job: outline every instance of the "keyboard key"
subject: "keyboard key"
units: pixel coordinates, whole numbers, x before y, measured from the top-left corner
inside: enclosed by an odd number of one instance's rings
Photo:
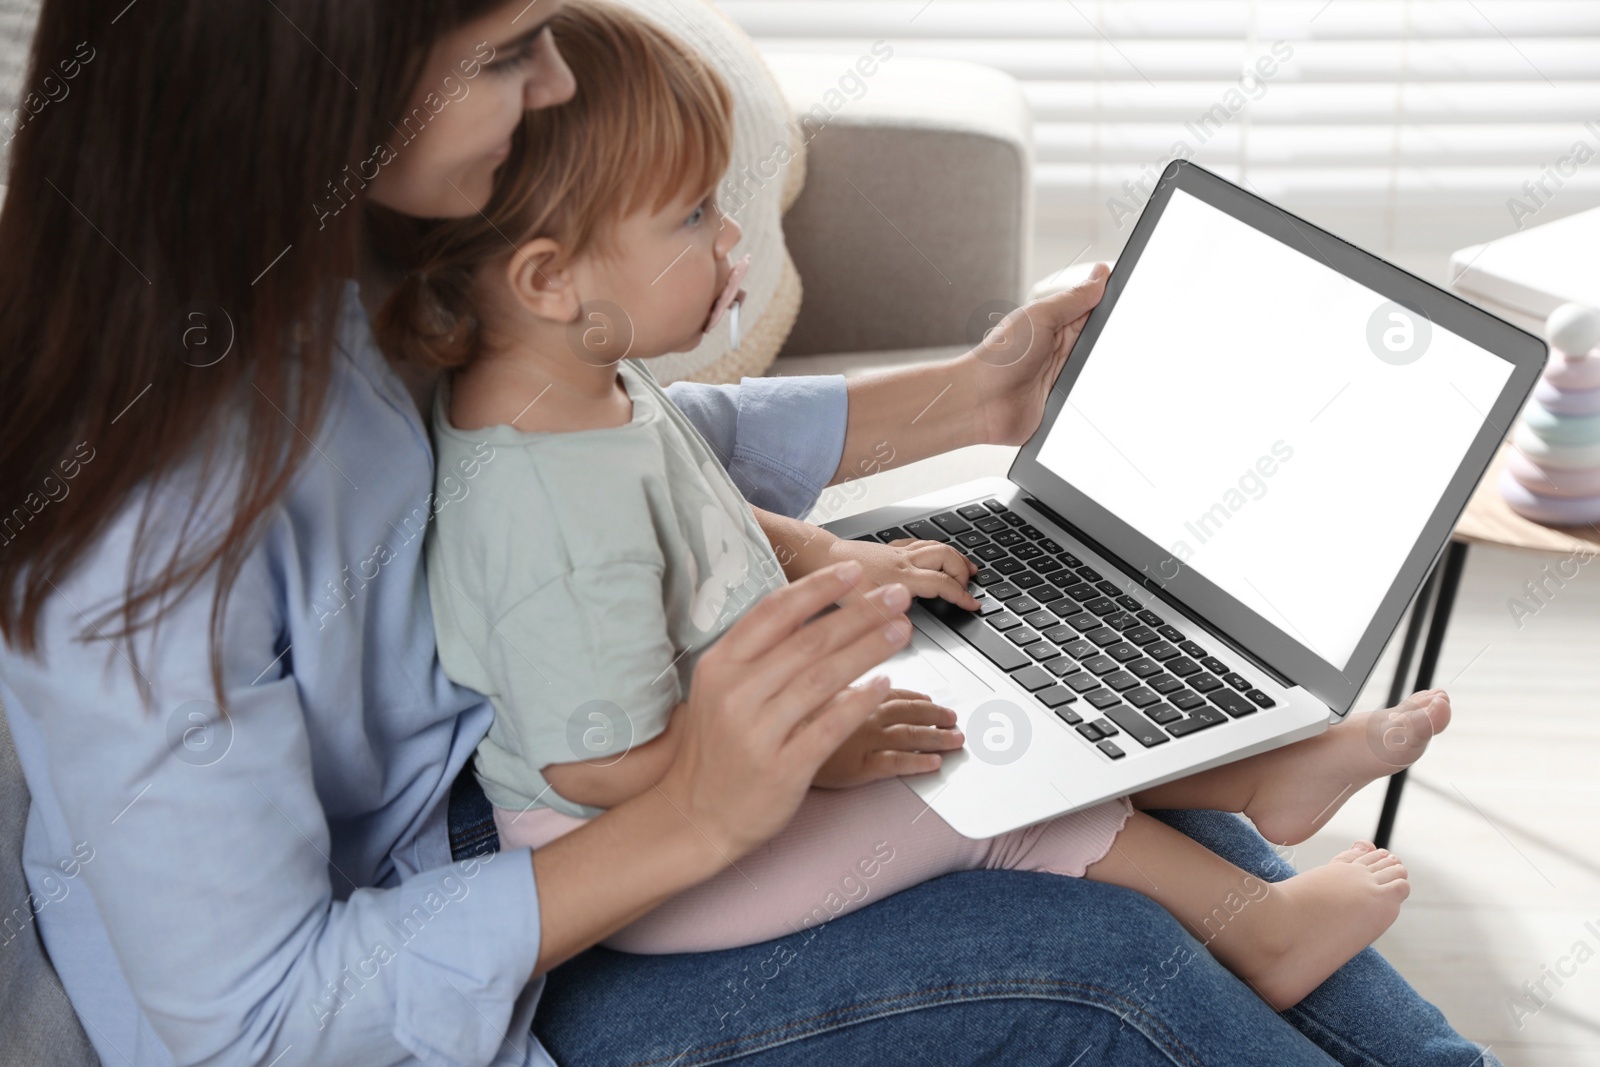
[[[1025,544],[1014,547],[1012,551],[1016,558],[1031,563],[1036,560],[1041,560],[1044,556],[1043,552],[1035,546]]]
[[[1092,721],[1081,723],[1075,727],[1084,737],[1091,741],[1097,741],[1101,739],[1101,733],[1097,722]]]
[[[1145,657],[1141,657],[1126,664],[1125,668],[1139,678],[1148,678],[1160,672],[1160,665],[1152,660]]]
[[[1128,672],[1119,670],[1106,675],[1101,678],[1102,683],[1119,692],[1125,690],[1133,688],[1138,684],[1138,680]]]
[[[1028,613],[1023,616],[1023,621],[1048,636],[1047,631],[1055,627],[1056,619],[1053,613],[1040,609]],[[1024,610],[1016,601],[1007,606],[1014,612]],[[1028,597],[1020,597],[1018,601],[1029,601]]]
[[[1151,690],[1143,686],[1139,686],[1128,690],[1122,694],[1123,699],[1137,708],[1142,708],[1158,702],[1161,698]]]
[[[1117,669],[1118,665],[1116,661],[1102,654],[1089,657],[1082,661],[1082,666],[1093,674],[1102,675]]]
[[[1007,557],[993,562],[993,569],[1006,576],[1010,577],[1026,569],[1025,565],[1014,559]]]
[[[1100,590],[1106,596],[1115,598],[1123,592],[1122,587],[1108,580],[1102,580],[1095,583],[1096,588]]]
[[[1143,708],[1144,715],[1159,724],[1164,725],[1182,718],[1182,713],[1167,703],[1159,703]]]
[[[1082,561],[1070,553],[1060,551],[1058,554],[1060,559],[1069,567],[1076,568],[1084,565]]]
[[[973,530],[962,534],[955,538],[956,543],[967,549],[974,549],[989,543],[987,537],[979,531]]]
[[[1062,682],[1078,693],[1083,693],[1099,687],[1099,679],[1086,671],[1080,671],[1075,674],[1070,674],[1062,678]]]
[[[1035,587],[1031,592],[1040,602],[1048,606],[1053,601],[1065,599],[1060,590],[1047,581]],[[1063,614],[1059,610],[1057,614]],[[1077,610],[1075,606],[1072,610]]]
[[[1120,641],[1104,648],[1105,653],[1124,663],[1140,657],[1139,648],[1125,641]]]
[[[1098,648],[1091,642],[1083,638],[1078,638],[1071,641],[1062,643],[1063,650],[1069,655],[1079,660],[1085,659],[1098,654]]]
[[[1004,610],[1004,604],[986,594],[978,597],[979,607],[977,613],[980,617],[985,617]]]
[[[1226,716],[1219,710],[1208,705],[1203,705],[1186,718],[1166,726],[1166,730],[1174,737],[1182,737],[1200,730],[1228,721]]]
[[[980,569],[973,577],[972,581],[982,587],[989,587],[1001,582],[1004,577],[997,572],[989,569]]]
[[[1084,578],[1091,582],[1096,582],[1102,580],[1103,576],[1092,568],[1086,565],[1081,565],[1077,567],[1077,573]]]
[[[1177,643],[1183,652],[1197,661],[1205,659],[1210,655],[1204,647],[1193,641],[1186,639]]]
[[[1121,642],[1121,635],[1111,627],[1099,626],[1085,632],[1084,636],[1089,640],[1102,647]]]
[[[984,519],[975,520],[975,524],[978,530],[990,535],[1009,529],[1004,521],[995,515]]]
[[[1251,689],[1246,692],[1246,697],[1259,706],[1263,708],[1269,708],[1275,706],[1275,701],[1269,695],[1258,689]]]
[[[1098,740],[1096,747],[1113,760],[1123,758],[1125,754],[1122,749],[1113,742],[1107,739]]]
[[[954,536],[971,530],[972,526],[955,512],[951,511],[932,516],[931,521],[948,534]]]
[[[1099,709],[1103,709],[1120,703],[1117,694],[1101,687],[1086,694],[1085,698],[1090,704]]]
[[[1138,625],[1137,617],[1126,611],[1120,609],[1104,617],[1105,624],[1124,632],[1133,627]]]
[[[1164,624],[1162,617],[1147,608],[1138,612],[1138,618],[1151,627],[1158,627]]]
[[[1116,602],[1128,611],[1139,611],[1142,607],[1142,602],[1136,598],[1127,594],[1116,596]]]
[[[1141,625],[1137,625],[1123,632],[1126,640],[1141,646],[1152,644],[1160,641],[1159,635],[1151,628]]]
[[[1206,669],[1219,676],[1229,673],[1230,669],[1229,665],[1223,661],[1213,656],[1208,656],[1201,659],[1201,663]]]
[[[938,611],[936,616],[1004,672],[1022,667],[1030,662],[1028,657],[1016,647],[987,625],[985,620],[947,604],[948,611]]]
[[[1147,679],[1147,684],[1159,693],[1168,694],[1183,688],[1182,682],[1178,679],[1166,674]]]
[[[1240,692],[1244,692],[1252,688],[1252,685],[1248,679],[1241,675],[1236,673],[1231,672],[1223,675],[1223,680],[1229,685]]]
[[[1166,742],[1170,739],[1156,726],[1132,709],[1122,705],[1104,709],[1106,716],[1124,731],[1145,747],[1152,747]]]
[[[988,517],[990,513],[982,504],[973,504],[957,509],[957,513],[963,518],[971,522]]]
[[[1034,541],[1039,541],[1045,538],[1044,532],[1035,526],[1030,524],[1026,524],[1018,528],[1021,533],[1026,537]]]
[[[973,553],[978,559],[988,562],[1008,558],[1008,554],[1005,549],[1000,546],[992,544],[984,544],[977,547]]]
[[[1019,647],[1042,640],[1041,636],[1033,629],[1024,625],[1019,625],[1018,627],[1010,630],[1006,633],[1006,638]]]
[[[909,536],[919,539],[948,542],[952,539],[939,527],[928,520],[917,520],[903,524]]]
[[[1070,615],[1063,616],[1064,621],[1073,626],[1081,632],[1097,628],[1100,624],[1099,617],[1085,611]]]
[[[1012,512],[1007,512],[1001,516],[1003,520],[1008,526],[1015,527],[1026,525],[1028,521],[1022,516]]]
[[[886,543],[894,540],[907,538],[911,536],[903,529],[899,527],[891,527],[887,529],[878,531],[876,535],[881,542]]]
[[[1041,546],[1048,552],[1059,555],[1063,554],[1064,550],[1060,544],[1052,539],[1046,539],[1040,542]],[[1068,563],[1074,565],[1071,560],[1067,560]]]
[[[1021,617],[1027,616],[1040,610],[1039,604],[1028,595],[1020,595],[1014,598],[1010,598],[1005,601],[1007,610]]]
[[[987,618],[988,625],[998,631],[1003,632],[1013,629],[1022,625],[1021,620],[1008,611],[994,614]]]
[[[1025,646],[1025,650],[1031,658],[1037,661],[1044,661],[1058,656],[1058,650],[1047,641],[1039,640]]]
[[[1164,663],[1164,667],[1169,671],[1181,677],[1186,677],[1200,671],[1199,665],[1186,657],[1180,656]]]
[[[987,584],[987,591],[989,595],[1002,601],[1008,601],[1021,595],[1021,591],[1010,582],[1002,581],[995,584]],[[984,572],[980,571],[975,580],[981,579]]]
[[[874,534],[870,533],[866,533],[849,539],[857,541],[876,543],[879,541],[878,537]]]
[[[991,498],[983,501],[983,505],[988,508],[990,512],[997,514],[1004,514],[1009,512],[1008,508],[996,499]]]
[[[1234,718],[1239,718],[1245,715],[1256,713],[1256,706],[1239,694],[1230,689],[1222,688],[1210,694],[1208,698]]]
[[[1167,640],[1175,644],[1186,640],[1185,635],[1175,627],[1169,624],[1166,624],[1156,627],[1157,631]]]
[[[1055,678],[1036,664],[1027,666],[1012,673],[1011,678],[1030,692],[1034,692],[1049,687],[1055,683]]]
[[[1065,567],[1059,560],[1046,556],[1032,563],[1036,570],[1047,575],[1055,571],[1061,570]]]
[[[1180,654],[1176,647],[1165,641],[1159,641],[1145,647],[1144,651],[1146,655],[1159,661],[1168,660]]]
[[[1190,711],[1205,704],[1204,698],[1188,690],[1180,690],[1169,695],[1167,700],[1182,710]]]
[[[1064,587],[1065,593],[1082,603],[1097,598],[1099,594],[1092,585],[1082,582],[1078,582]]]
[[[1041,663],[1045,668],[1058,676],[1069,674],[1079,670],[1077,662],[1068,656],[1058,656]]]
[[[1008,548],[1022,544],[1026,541],[1021,534],[1014,530],[1006,529],[993,535],[994,542]]]
[[[1046,627],[1043,631],[1045,637],[1058,645],[1065,645],[1077,639],[1077,632],[1065,624]]]
[[[1030,571],[1023,571],[1012,577],[1012,582],[1022,588],[1030,590],[1041,585],[1044,581],[1040,576]]]
[[[1118,734],[1120,730],[1108,719],[1103,718],[1094,720],[1094,724],[1099,730],[1103,736],[1113,736]]]
[[[1082,722],[1082,717],[1075,711],[1066,705],[1062,705],[1054,708],[1054,712],[1061,720],[1069,725],[1074,726]],[[1040,691],[1043,692],[1050,692],[1050,690]]]
[[[1084,605],[1087,610],[1098,616],[1105,616],[1117,610],[1115,602],[1106,597],[1095,597],[1086,601]]]
[[[1223,683],[1214,676],[1206,673],[1202,673],[1186,679],[1186,683],[1192,688],[1201,693],[1207,693],[1214,689],[1221,688]]]

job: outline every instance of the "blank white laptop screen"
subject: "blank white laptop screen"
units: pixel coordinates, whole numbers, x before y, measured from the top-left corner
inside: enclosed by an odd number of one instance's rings
[[[1512,364],[1242,222],[1181,190],[1175,190],[1039,452],[1038,461],[1321,658],[1342,671],[1512,370]]]

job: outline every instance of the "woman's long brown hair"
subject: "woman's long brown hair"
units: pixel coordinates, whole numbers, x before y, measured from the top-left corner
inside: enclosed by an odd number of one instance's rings
[[[17,115],[0,234],[0,634],[19,651],[37,655],[40,610],[142,484],[185,507],[180,519],[168,503],[140,514],[124,596],[95,622],[85,613],[80,638],[118,641],[159,622],[164,609],[218,567],[210,621],[211,678],[223,707],[221,633],[225,602],[244,564],[318,433],[331,375],[338,296],[359,261],[360,168],[404,110],[435,39],[505,0],[143,0],[127,5],[89,0],[46,0],[42,7]],[[157,522],[180,530],[177,548],[145,567]],[[208,496],[228,503],[202,541]]]

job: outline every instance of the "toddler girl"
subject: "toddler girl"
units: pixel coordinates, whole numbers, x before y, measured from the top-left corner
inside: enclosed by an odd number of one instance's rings
[[[729,163],[732,106],[727,86],[696,54],[638,16],[600,0],[573,0],[554,17],[551,30],[579,85],[572,102],[529,113],[482,216],[414,225],[373,210],[377,226],[419,226],[395,246],[421,249],[376,324],[390,353],[455,370],[434,396],[433,429],[439,478],[469,478],[467,492],[437,514],[426,549],[440,660],[452,678],[490,696],[497,714],[474,762],[505,847],[539,847],[656,783],[673,759],[680,709],[698,658],[763,592],[848,554],[875,580],[974,607],[965,584],[976,568],[952,547],[930,542],[856,543],[751,509],[715,453],[637,360],[694,347],[735,292],[742,272],[729,260],[741,228],[717,210],[713,187]],[[1110,882],[1145,893],[1172,912],[1277,1009],[1292,1005],[1390,925],[1409,890],[1399,859],[1362,842],[1324,866],[1268,886],[1141,811],[1137,807],[1202,807],[1244,812],[1275,842],[1303,841],[1353,789],[1397,767],[1371,752],[1358,719],[1315,738],[982,842],[960,837],[894,777],[938,766],[938,752],[961,744],[952,713],[918,694],[891,690],[877,713],[824,767],[793,821],[766,845],[607,940],[623,951],[654,953],[726,948],[782,936],[945,872],[981,867],[1033,870]],[[1449,715],[1442,693],[1396,712],[1409,739],[1399,758],[1412,760]]]

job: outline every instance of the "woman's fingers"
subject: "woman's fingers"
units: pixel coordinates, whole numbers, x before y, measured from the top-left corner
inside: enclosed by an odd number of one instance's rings
[[[957,721],[957,715],[953,710],[933,702],[924,694],[905,695],[905,691],[892,689],[886,696],[883,707],[879,711],[875,721],[886,727],[896,723],[929,726],[954,726]]]
[[[769,593],[753,608],[727,630],[708,655],[740,662],[748,662],[764,654],[797,630],[812,616],[849,595],[855,588],[863,573],[862,565],[854,560],[826,567]]]
[[[860,628],[844,628],[836,617],[844,615],[842,611],[811,624],[782,647],[772,651],[756,669],[762,677],[751,682],[766,694],[760,697],[775,714],[773,727],[784,730],[825,704],[837,694],[909,642],[910,624],[903,615],[896,615],[888,625],[877,619]],[[834,623],[833,631],[819,639],[824,646],[819,653],[816,641],[808,640],[812,627],[820,628]]]
[[[793,728],[785,742],[780,757],[807,771],[808,781],[821,766],[871,715],[881,702],[887,689],[887,679],[879,676],[859,686],[844,688],[814,714],[801,719]]]

